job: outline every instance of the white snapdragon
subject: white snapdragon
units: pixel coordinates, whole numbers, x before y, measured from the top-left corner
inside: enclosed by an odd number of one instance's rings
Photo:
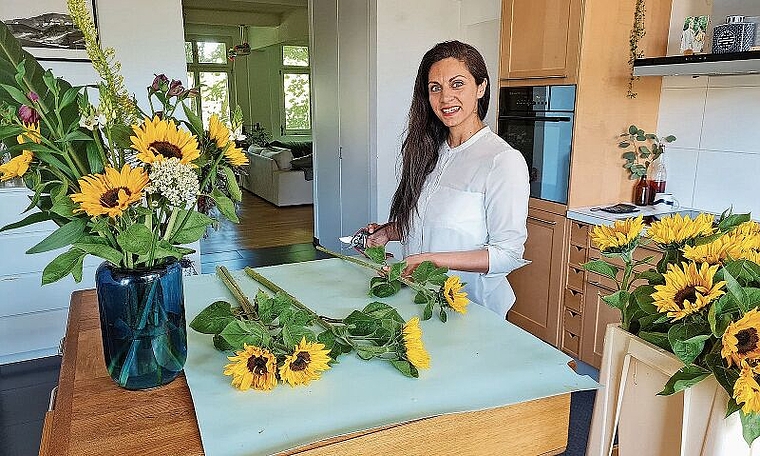
[[[151,170],[149,173],[149,182],[145,189],[148,194],[158,194],[167,199],[172,206],[179,207],[184,207],[195,203],[196,198],[199,193],[199,183],[197,175],[191,166],[181,163],[179,158],[175,157],[154,162],[151,166]]]

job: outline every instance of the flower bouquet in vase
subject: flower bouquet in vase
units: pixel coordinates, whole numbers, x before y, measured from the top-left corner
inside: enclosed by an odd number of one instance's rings
[[[658,395],[667,396],[686,390],[683,412],[680,448],[680,454],[718,454],[706,448],[725,436],[715,437],[716,430],[724,427],[723,418],[738,413],[744,439],[743,450],[749,455],[749,447],[760,434],[760,267],[760,224],[750,220],[749,214],[732,214],[728,210],[719,216],[703,213],[693,219],[676,214],[652,223],[645,232],[642,217],[615,222],[613,226],[596,226],[591,233],[592,243],[602,252],[602,258],[584,264],[585,269],[614,280],[618,290],[601,299],[621,311],[621,329],[639,342],[622,342],[622,330],[608,328],[600,379],[607,387],[596,401],[588,454],[607,454],[614,430],[620,421],[621,404],[625,404],[626,373],[634,360],[652,360],[659,349],[667,357],[657,366],[667,379]],[[655,264],[656,255],[644,258],[634,253],[641,244],[648,244],[661,255]],[[631,450],[624,448],[623,431],[619,428],[621,454]],[[694,396],[694,391],[709,392],[709,398]],[[722,397],[724,401],[712,410],[710,404]],[[713,389],[704,380],[709,378],[716,383]],[[718,418],[712,417],[719,408],[723,411]],[[638,412],[651,415],[650,409]],[[617,399],[617,409],[610,404]]]
[[[210,117],[207,128],[184,102],[199,92],[158,74],[147,89],[150,109],[144,112],[127,93],[112,49],[102,49],[84,0],[68,0],[71,16],[84,34],[88,55],[102,79],[99,85],[99,106],[92,105],[84,87],[74,87],[45,70],[22,48],[4,24],[0,23],[0,136],[12,159],[0,167],[0,180],[20,178],[33,193],[28,209],[32,212],[22,220],[1,228],[7,230],[42,222],[55,225],[56,229],[26,253],[37,253],[65,249],[42,271],[43,286],[71,274],[77,282],[82,279],[84,258],[90,254],[106,260],[95,272],[106,366],[114,382],[130,390],[152,387],[171,382],[183,368],[186,356],[186,334],[180,259],[195,251],[185,246],[198,241],[216,220],[197,209],[199,200],[214,203],[221,215],[237,223],[234,203],[242,197],[235,178],[239,167],[248,160],[230,139],[230,129],[216,116]]]

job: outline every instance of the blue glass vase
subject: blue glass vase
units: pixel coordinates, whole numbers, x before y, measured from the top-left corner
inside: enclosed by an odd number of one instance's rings
[[[106,366],[111,377],[119,386],[132,390],[151,388],[166,384],[175,379],[182,370],[186,359],[187,347],[181,262],[173,260],[155,268],[130,270],[117,268],[108,262],[102,263],[96,271],[96,284],[100,314],[101,329]]]

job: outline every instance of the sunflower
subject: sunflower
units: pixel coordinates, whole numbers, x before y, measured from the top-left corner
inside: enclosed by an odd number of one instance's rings
[[[727,360],[729,367],[733,364],[739,366],[742,360],[760,358],[760,312],[756,309],[752,309],[736,322],[732,322],[727,328],[722,337],[722,343],[721,356]]]
[[[738,404],[742,404],[742,411],[746,414],[760,412],[760,384],[758,384],[757,372],[758,368],[753,368],[746,361],[741,363],[741,371],[739,377],[734,384],[734,389],[733,396]]]
[[[141,200],[144,188],[148,182],[148,174],[141,168],[132,168],[126,163],[120,173],[116,168],[106,167],[105,174],[93,174],[82,177],[78,182],[82,193],[75,193],[70,196],[73,201],[80,204],[79,212],[84,211],[90,216],[107,215],[111,217],[119,217],[129,205]]]
[[[422,333],[419,324],[419,317],[414,317],[407,322],[403,327],[402,331],[403,343],[407,359],[411,364],[417,368],[428,368],[430,363],[430,356],[424,347],[421,337]]]
[[[456,311],[463,314],[467,312],[467,306],[469,302],[466,292],[461,291],[464,286],[460,281],[459,276],[450,276],[445,282],[443,288],[443,292],[446,300],[449,306]]]
[[[228,163],[233,166],[242,166],[248,164],[249,161],[242,149],[235,147],[233,143],[229,143],[226,149],[224,149],[224,155]]]
[[[676,321],[688,315],[699,311],[725,293],[721,289],[725,284],[724,280],[713,284],[713,278],[719,266],[703,263],[699,269],[695,263],[683,263],[680,267],[672,264],[668,264],[668,271],[664,274],[665,285],[655,285],[656,291],[651,295],[659,312],[667,312],[667,316]]]
[[[620,221],[615,221],[612,227],[604,225],[598,225],[592,230],[591,239],[595,246],[605,253],[618,253],[629,249],[638,238],[643,229],[643,217],[641,216]]]
[[[200,156],[197,139],[190,133],[177,127],[173,120],[163,120],[156,116],[151,120],[146,118],[142,125],[133,125],[135,136],[131,136],[132,147],[138,151],[137,158],[143,162],[149,164],[156,161],[174,157],[179,158],[181,163],[189,164]]]
[[[276,370],[276,359],[274,355],[267,350],[256,346],[250,346],[244,343],[244,349],[236,352],[236,356],[229,356],[228,359],[233,362],[225,366],[223,374],[232,376],[232,385],[244,392],[252,387],[256,390],[270,391],[277,385]]]
[[[731,259],[738,259],[743,257],[744,252],[748,249],[749,243],[748,239],[735,236],[725,235],[709,243],[692,247],[687,245],[683,247],[684,257],[697,263],[722,264]]]
[[[213,140],[220,149],[224,149],[230,141],[230,132],[226,125],[221,121],[217,114],[213,114],[209,120],[209,136],[211,140]]]
[[[307,342],[303,336],[301,341],[295,348],[294,352],[285,358],[284,364],[279,369],[280,378],[292,386],[307,384],[311,381],[319,379],[321,372],[330,368],[328,363],[331,359],[329,353],[324,344],[313,342]]]
[[[25,127],[26,131],[17,136],[17,140],[18,144],[22,144],[32,142],[40,145],[42,137],[40,132],[40,128],[38,124],[26,124]]]
[[[0,165],[0,182],[10,180],[10,179],[23,176],[27,171],[35,155],[30,151],[24,150],[21,154],[13,158],[5,164]]]
[[[714,220],[714,215],[701,213],[693,220],[688,216],[682,216],[678,214],[664,218],[651,224],[647,232],[647,236],[660,245],[669,245],[674,244],[681,245],[687,241],[697,237],[709,235],[714,232],[713,224]]]

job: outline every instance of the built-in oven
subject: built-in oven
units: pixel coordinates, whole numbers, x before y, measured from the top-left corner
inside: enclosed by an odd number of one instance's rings
[[[499,101],[498,134],[513,147],[521,152],[527,163],[530,176],[530,196],[563,204],[567,201],[576,89],[575,85],[555,85],[557,86],[507,87],[501,88]]]

